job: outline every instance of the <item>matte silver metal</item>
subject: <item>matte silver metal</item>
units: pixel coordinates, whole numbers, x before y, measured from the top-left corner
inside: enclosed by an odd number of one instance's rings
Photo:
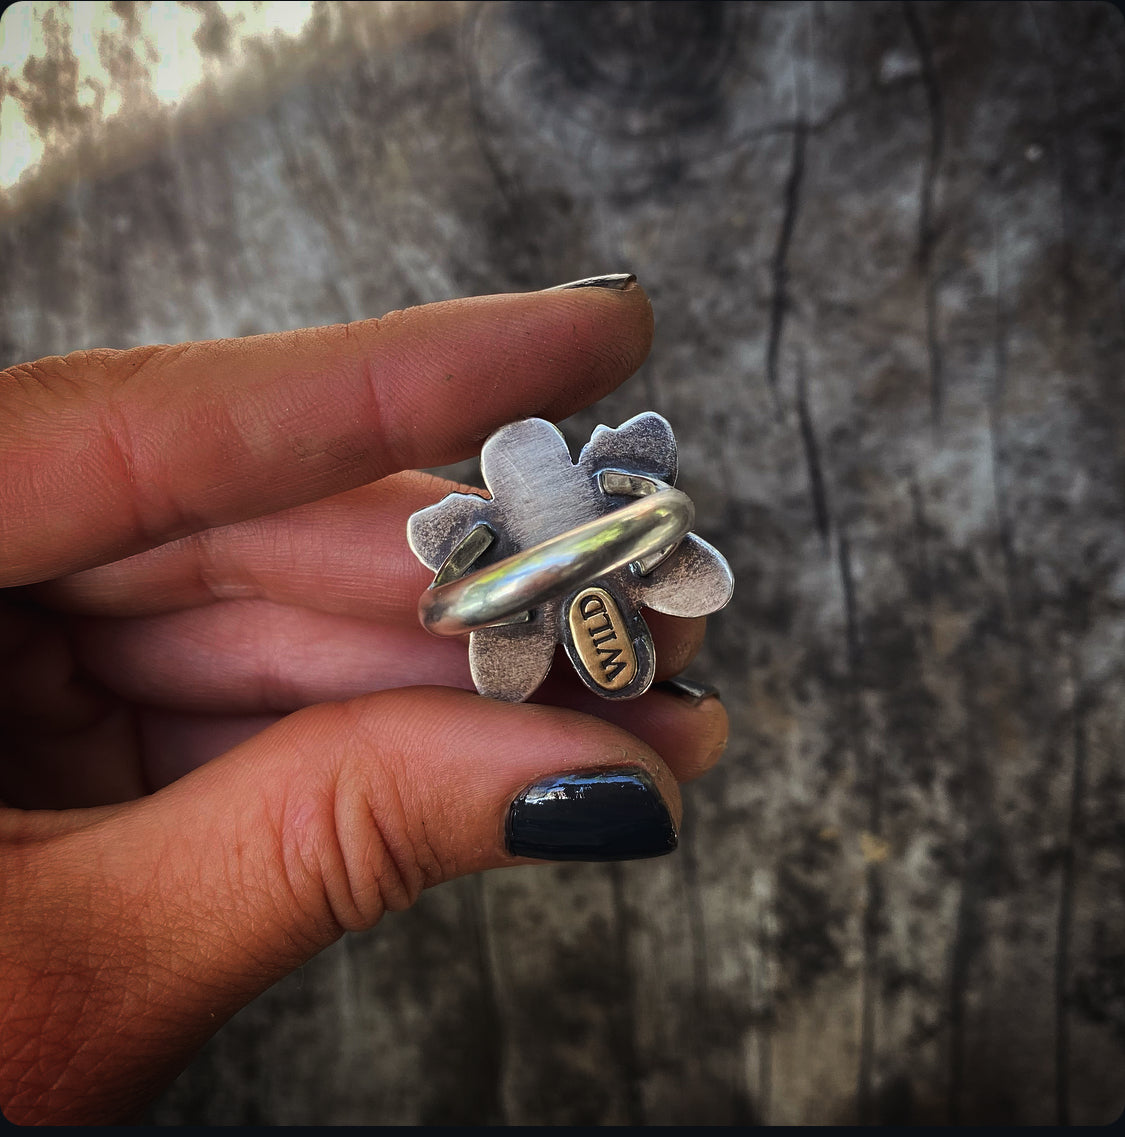
[[[418,609],[423,627],[440,636],[458,636],[528,612],[577,588],[585,587],[623,566],[672,548],[689,532],[694,521],[694,507],[686,494],[665,485],[625,506],[460,579],[431,586],[420,598]]]
[[[540,418],[517,421],[497,430],[481,448],[481,471],[489,493],[454,493],[411,516],[406,533],[413,552],[437,575],[418,606],[424,624],[441,635],[469,634],[469,666],[479,693],[512,702],[528,698],[544,679],[561,644],[582,682],[601,697],[630,699],[648,690],[655,672],[655,648],[641,609],[645,607],[679,616],[700,616],[725,606],[734,582],[723,556],[691,532],[692,504],[675,486],[678,454],[670,425],[660,415],[647,411],[614,428],[598,426],[574,461],[558,428]],[[591,604],[589,619],[570,619],[586,590],[597,587],[611,599],[603,605],[614,617],[604,629]],[[618,278],[605,278],[601,286],[625,286]]]

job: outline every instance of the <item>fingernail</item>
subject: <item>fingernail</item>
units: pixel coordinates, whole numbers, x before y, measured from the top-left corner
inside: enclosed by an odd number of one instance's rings
[[[678,845],[678,836],[672,818],[653,780],[644,771],[634,768],[613,768],[567,774],[541,780],[519,793],[509,809],[506,825],[506,844],[510,854],[548,860],[600,862],[649,858],[671,853]]]
[[[617,273],[586,278],[555,286],[544,290],[553,291],[584,288],[604,288],[618,290],[624,290],[637,279],[634,273]]]
[[[681,677],[676,677],[653,684],[652,689],[660,691],[678,697],[694,706],[698,705],[708,698],[719,698],[719,692],[716,687]]]

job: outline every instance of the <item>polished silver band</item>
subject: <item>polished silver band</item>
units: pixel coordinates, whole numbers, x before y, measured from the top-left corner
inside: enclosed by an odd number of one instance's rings
[[[645,479],[656,492],[648,492],[629,504],[460,579],[430,587],[419,600],[419,616],[426,629],[440,636],[455,636],[508,621],[578,588],[582,587],[633,561],[652,566],[652,554],[671,549],[689,532],[695,519],[692,501],[679,490]]]

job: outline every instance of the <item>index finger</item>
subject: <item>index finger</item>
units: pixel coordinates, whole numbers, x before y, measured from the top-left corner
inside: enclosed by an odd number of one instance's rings
[[[646,296],[630,277],[595,286],[447,301],[389,314],[381,319],[231,340],[55,356],[0,372],[0,586],[29,583],[123,557],[190,533],[293,506],[369,482],[400,469],[445,464],[470,456],[495,427],[532,414],[560,420],[615,388],[642,363],[651,342],[653,316]]]

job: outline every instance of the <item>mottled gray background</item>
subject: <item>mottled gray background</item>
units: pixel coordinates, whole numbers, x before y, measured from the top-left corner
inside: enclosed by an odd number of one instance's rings
[[[571,441],[651,407],[674,423],[701,533],[726,551],[739,583],[693,672],[721,685],[734,729],[725,763],[686,794],[685,842],[676,856],[652,863],[511,870],[438,888],[369,934],[350,936],[239,1014],[151,1111],[154,1123],[378,1123],[1097,1122],[1121,1113],[1125,1091],[1125,19],[1106,3],[576,3],[316,4],[300,32],[238,45],[239,5],[183,4],[181,16],[207,77],[192,96],[166,106],[153,96],[147,5],[100,5],[115,21],[96,47],[125,104],[114,118],[91,95],[62,31],[4,81],[45,150],[38,167],[0,195],[0,364],[75,348],[234,335],[353,319],[448,296],[540,287],[597,271],[635,270],[653,299],[658,333],[649,363],[611,399],[563,425]],[[64,25],[65,6],[41,5],[38,19]]]

